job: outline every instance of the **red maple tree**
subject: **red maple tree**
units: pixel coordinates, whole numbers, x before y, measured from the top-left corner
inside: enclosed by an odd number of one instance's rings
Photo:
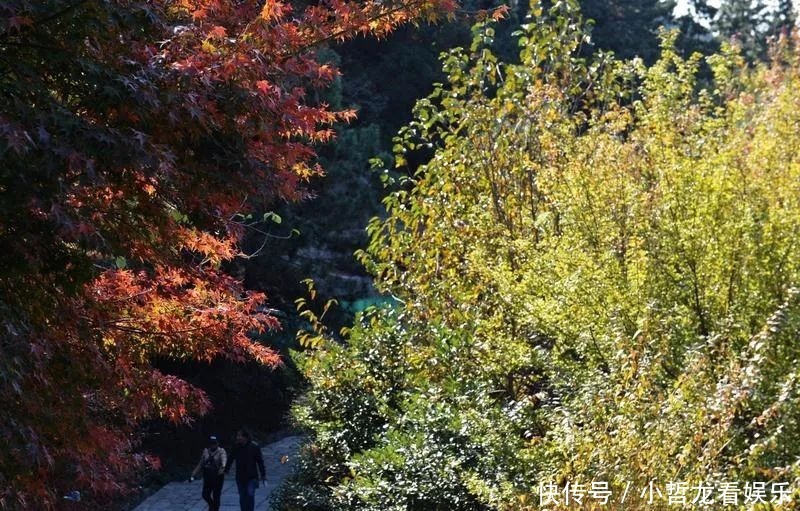
[[[260,311],[265,297],[242,289],[242,284],[222,271],[223,263],[240,255],[238,246],[249,227],[247,215],[276,200],[295,200],[304,197],[304,182],[323,171],[314,163],[314,144],[331,139],[333,122],[351,120],[353,111],[332,111],[308,92],[328,86],[338,71],[314,58],[316,46],[360,34],[382,36],[409,20],[433,19],[454,9],[453,0],[326,0],[303,7],[271,0],[9,0],[0,4],[0,381],[0,443],[6,446],[0,460],[0,509],[54,509],[65,492],[79,488],[91,496],[84,509],[118,493],[149,460],[135,454],[136,428],[145,418],[161,417],[180,422],[209,409],[205,394],[185,382],[156,370],[151,363],[157,358],[257,360],[270,366],[281,363],[276,352],[251,340],[250,333],[278,326],[274,318]]]

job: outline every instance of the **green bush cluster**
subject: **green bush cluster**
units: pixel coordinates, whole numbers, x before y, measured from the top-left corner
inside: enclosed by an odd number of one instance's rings
[[[748,68],[733,48],[706,59],[715,79],[709,87],[698,85],[699,54],[683,60],[674,49],[676,33],[663,33],[661,58],[651,66],[602,54],[586,57],[580,52],[586,37],[574,3],[560,1],[547,10],[536,4],[520,33],[520,63],[503,64],[491,53],[492,24],[476,25],[472,47],[451,52],[443,63],[449,79],[415,107],[415,119],[397,137],[395,160],[403,166],[403,153],[430,146],[435,155],[386,199],[388,218],[372,220],[370,247],[361,255],[381,291],[394,295],[401,306],[363,314],[343,344],[321,339],[318,349],[297,357],[311,386],[292,413],[311,436],[298,473],[276,501],[281,509],[377,510],[382,509],[539,509],[540,485],[606,481],[615,489],[681,481],[717,485],[725,481],[789,483],[791,497],[771,504],[715,503],[714,508],[795,509],[800,481],[800,427],[798,401],[800,302],[800,59],[797,35],[776,44],[770,63]],[[604,510],[646,508],[637,502],[604,506]]]

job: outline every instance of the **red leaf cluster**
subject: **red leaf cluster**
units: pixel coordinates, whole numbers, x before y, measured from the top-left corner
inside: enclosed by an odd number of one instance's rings
[[[155,416],[182,423],[210,407],[204,393],[152,366],[160,358],[210,360],[220,356],[272,365],[281,363],[276,352],[251,340],[251,333],[278,326],[275,319],[261,312],[264,295],[244,292],[240,283],[223,271],[249,226],[240,219],[276,201],[304,198],[304,182],[322,171],[315,163],[314,143],[330,140],[332,123],[352,120],[353,111],[333,112],[310,92],[328,86],[339,71],[315,59],[316,46],[360,34],[384,35],[403,22],[434,18],[453,9],[452,0],[358,1],[328,0],[303,8],[275,0],[11,0],[0,5],[0,291],[0,442],[8,447],[0,460],[0,509],[55,509],[64,493],[78,488],[88,496],[82,508],[105,508],[104,500],[124,490],[138,471],[154,462],[134,453],[138,423]]]

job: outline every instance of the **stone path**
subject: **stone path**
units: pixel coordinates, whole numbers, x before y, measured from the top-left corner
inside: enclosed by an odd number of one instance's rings
[[[300,436],[291,436],[267,445],[262,448],[266,471],[266,491],[263,485],[256,490],[256,511],[262,511],[269,510],[269,498],[272,493],[289,474],[302,440]],[[166,485],[135,508],[133,511],[207,511],[207,505],[201,498],[202,484],[201,480],[192,482],[174,482]],[[222,494],[222,503],[220,511],[239,511],[239,500],[235,480],[233,479],[234,467],[230,475],[226,476]]]

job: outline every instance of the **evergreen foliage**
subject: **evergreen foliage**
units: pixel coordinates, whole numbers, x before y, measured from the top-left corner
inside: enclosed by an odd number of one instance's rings
[[[713,19],[712,26],[720,39],[732,42],[741,48],[741,53],[751,62],[768,58],[768,48],[782,36],[787,36],[796,26],[796,13],[791,0],[779,0],[772,5],[759,0],[724,0]]]
[[[726,40],[732,39],[741,47],[743,55],[752,61],[763,58],[766,54],[768,32],[769,28],[767,5],[761,0],[727,0],[721,4],[713,25],[720,37]]]
[[[591,36],[598,48],[612,51],[621,59],[640,57],[650,64],[659,56],[658,27],[672,25],[675,1],[653,0],[585,0],[580,3],[582,13],[585,18],[593,20]]]

